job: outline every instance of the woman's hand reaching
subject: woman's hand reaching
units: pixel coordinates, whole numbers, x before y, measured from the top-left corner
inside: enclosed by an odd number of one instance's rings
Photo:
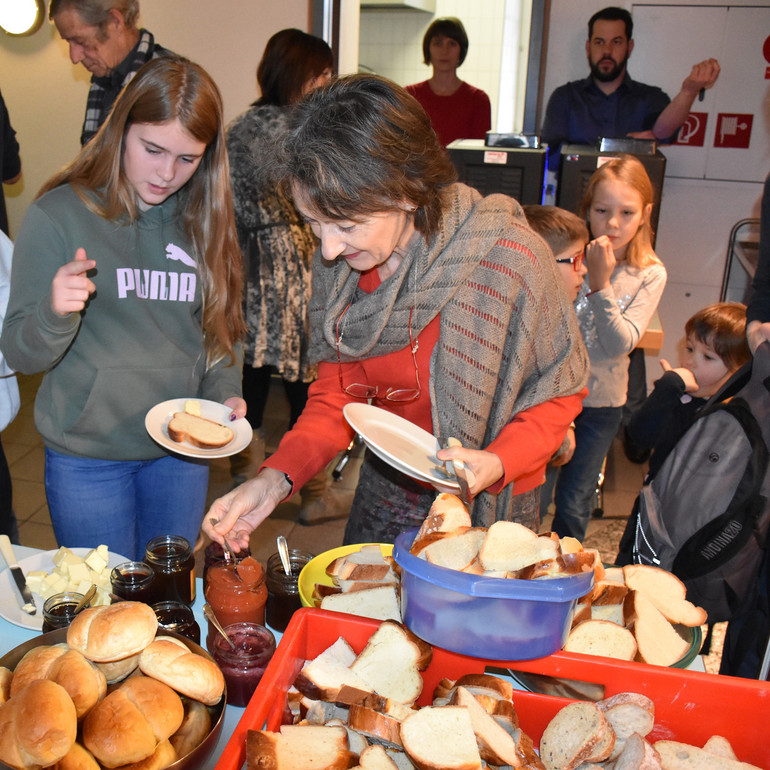
[[[225,535],[229,542],[237,545],[239,550],[245,550],[249,544],[250,535],[275,508],[283,500],[291,493],[291,486],[282,472],[271,468],[263,468],[257,477],[237,487],[213,503],[203,521],[202,529],[211,539],[223,545]]]
[[[51,302],[53,311],[62,317],[72,313],[82,311],[91,295],[96,289],[95,285],[87,276],[87,272],[96,266],[96,261],[87,259],[85,248],[78,248],[73,261],[62,266],[55,274],[52,285],[52,297]]]
[[[461,447],[453,447],[439,450],[435,456],[442,462],[458,460],[463,462],[474,478],[468,477],[470,496],[474,497],[503,477],[504,470],[502,462],[497,454],[484,450],[477,450]]]

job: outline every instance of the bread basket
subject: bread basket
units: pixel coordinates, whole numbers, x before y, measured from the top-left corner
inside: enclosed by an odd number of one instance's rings
[[[411,554],[409,550],[417,530],[411,530],[397,536],[392,556],[401,569],[401,610],[404,623],[416,634],[430,643],[464,655],[495,660],[524,660],[542,657],[561,649],[567,638],[577,600],[593,588],[594,572],[543,580],[524,580],[478,576],[434,565]]]
[[[212,753],[216,745],[223,726],[224,715],[226,706],[226,691],[219,703],[209,708],[211,716],[212,728],[207,737],[190,753],[168,766],[167,770],[197,770],[203,766],[206,760]],[[38,646],[66,643],[67,628],[61,628],[36,637],[16,647],[0,658],[0,665],[13,670],[24,655],[30,650]],[[182,641],[194,652],[207,658],[212,659],[207,651],[187,638],[169,631],[162,630],[158,633],[164,636],[172,636]],[[0,767],[4,770],[9,767],[0,761]]]

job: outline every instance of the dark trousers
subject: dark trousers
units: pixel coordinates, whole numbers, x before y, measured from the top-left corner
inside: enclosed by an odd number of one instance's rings
[[[13,544],[19,544],[19,533],[17,520],[12,505],[12,481],[6,457],[0,439],[0,534],[6,534]]]
[[[243,397],[247,404],[247,418],[252,428],[256,430],[262,426],[264,412],[269,394],[271,378],[274,368],[270,365],[255,368],[244,364],[242,384]],[[307,400],[309,384],[301,381],[294,382],[282,379],[284,389],[289,404],[290,414],[289,429],[293,426],[301,413]]]

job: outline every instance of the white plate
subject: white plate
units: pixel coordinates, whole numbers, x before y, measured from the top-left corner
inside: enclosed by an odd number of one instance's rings
[[[440,447],[436,438],[418,426],[388,411],[368,404],[358,403],[348,403],[343,410],[344,416],[353,429],[360,435],[369,449],[382,460],[403,473],[413,478],[430,483],[442,491],[457,493],[460,489],[453,474],[448,477],[444,471],[444,464],[436,458],[436,453]]]
[[[163,447],[177,454],[198,458],[223,458],[236,454],[246,448],[252,440],[252,429],[245,417],[229,422],[229,416],[232,410],[221,403],[193,397],[173,399],[163,402],[150,409],[145,418],[145,427],[152,438]],[[169,437],[167,427],[175,412],[183,412],[185,403],[191,400],[199,402],[201,407],[201,416],[232,428],[234,432],[234,438],[227,444],[222,447],[211,449],[199,448],[187,442],[175,442]]]
[[[0,617],[16,625],[33,630],[41,630],[43,623],[42,609],[44,601],[40,595],[33,592],[33,596],[37,609],[36,615],[32,616],[23,611],[19,604],[19,596],[14,579],[11,575],[10,569],[6,567],[0,574]],[[59,549],[55,549],[21,559],[18,563],[25,576],[31,571],[40,570],[51,572],[55,567],[53,557]],[[112,568],[125,561],[130,561],[127,557],[108,551],[108,567]],[[84,557],[93,549],[89,548],[70,548],[74,554]]]

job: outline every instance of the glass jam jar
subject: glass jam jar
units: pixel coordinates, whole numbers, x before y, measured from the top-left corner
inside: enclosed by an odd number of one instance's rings
[[[195,561],[192,548],[188,540],[181,536],[173,535],[164,535],[150,539],[147,544],[144,560],[154,571],[152,595],[155,601],[179,601],[191,606],[195,599]]]
[[[110,573],[111,590],[114,595],[124,600],[144,602],[150,605],[153,601],[153,583],[154,571],[150,565],[144,562],[128,561],[117,565]]]
[[[205,597],[223,627],[241,622],[263,625],[265,621],[265,608],[267,596],[264,574],[261,564],[252,557],[247,557],[237,564],[237,575],[233,564],[214,565],[208,570]],[[219,633],[209,625],[208,641]]]
[[[163,630],[177,632],[200,645],[201,635],[200,627],[195,618],[192,609],[184,603],[176,601],[164,601],[153,604],[152,607],[158,620],[159,625]]]
[[[204,552],[204,560],[202,580],[205,588],[207,581],[207,577],[208,569],[214,565],[218,566],[226,563],[224,551],[220,544],[212,541],[206,548]],[[251,554],[250,547],[245,550],[234,553],[237,564]]]
[[[288,576],[285,572],[278,553],[273,554],[268,558],[266,573],[266,582],[268,593],[265,616],[267,625],[273,629],[283,632],[286,628],[294,612],[301,607],[301,601],[299,593],[298,578],[303,567],[313,558],[312,554],[300,550],[292,549],[288,551],[291,571]]]
[[[44,602],[43,609],[43,621],[42,632],[46,633],[55,629],[68,627],[75,616],[75,609],[80,601],[84,598],[83,594],[75,592],[66,592],[53,595]]]
[[[259,624],[249,623],[235,623],[225,627],[225,631],[235,646],[233,650],[220,633],[215,632],[208,646],[209,651],[222,672],[226,683],[227,693],[227,704],[245,708],[261,679],[266,667],[275,651],[276,641],[270,630]]]

